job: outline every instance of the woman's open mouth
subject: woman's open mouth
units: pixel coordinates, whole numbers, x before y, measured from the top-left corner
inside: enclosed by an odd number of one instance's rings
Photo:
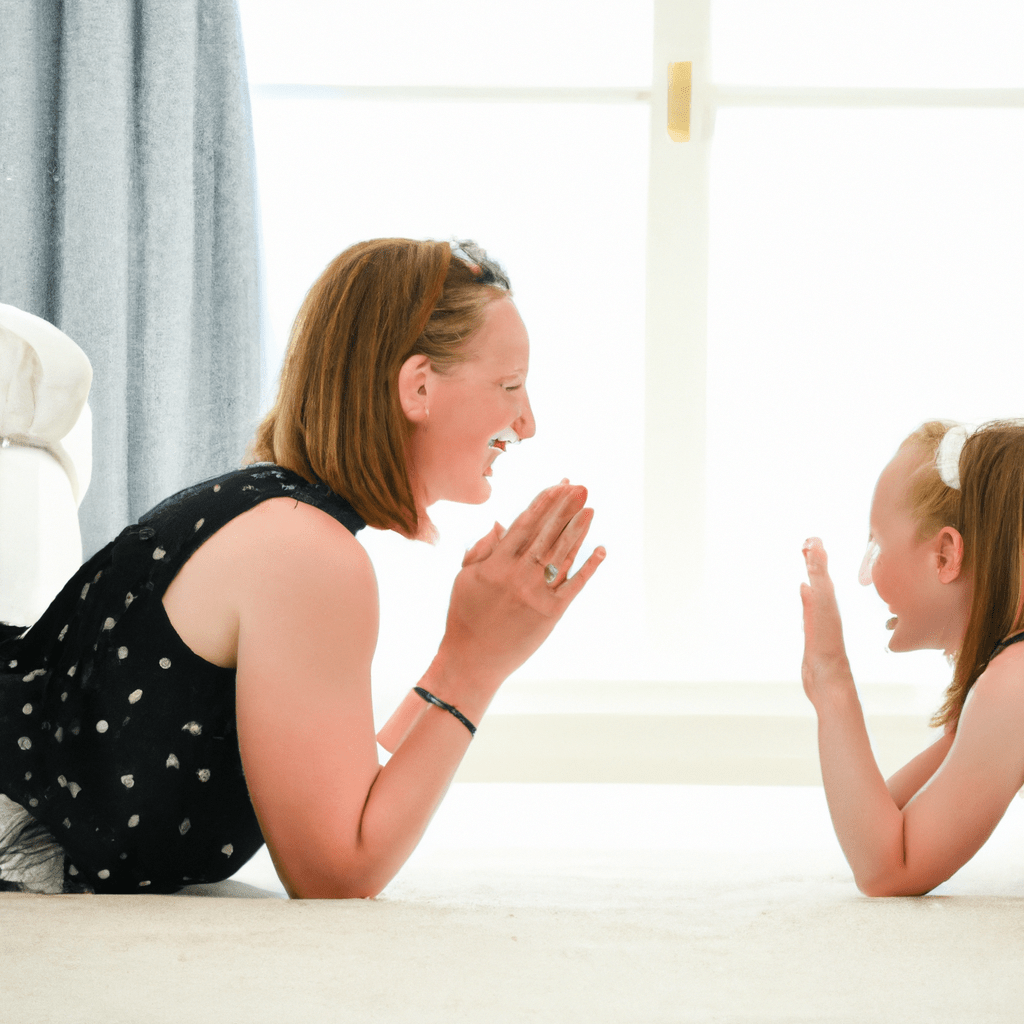
[[[520,439],[517,433],[510,427],[505,429],[489,441],[488,448],[496,448],[505,453],[507,444],[512,443],[519,443]]]
[[[898,620],[898,616],[893,616],[887,620],[886,624],[886,629],[890,631],[894,629],[896,625]]]

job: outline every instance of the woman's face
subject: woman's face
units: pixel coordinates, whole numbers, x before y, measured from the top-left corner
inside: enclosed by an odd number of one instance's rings
[[[492,439],[510,427],[522,439],[535,434],[535,424],[526,389],[530,345],[526,329],[512,300],[499,297],[486,305],[482,326],[464,344],[469,358],[444,375],[425,367],[417,392],[428,414],[414,423],[409,450],[410,475],[418,509],[425,509],[440,499],[473,504],[483,503],[490,495],[491,466],[502,454],[501,448],[489,446]]]
[[[922,454],[908,447],[897,454],[883,471],[877,483],[871,509],[869,548],[861,568],[860,581],[865,584],[871,583],[894,616],[886,625],[893,630],[888,646],[893,652],[923,649],[958,650],[966,630],[970,604],[970,588],[962,572],[950,573],[950,563],[958,534],[950,528],[941,530],[932,539],[917,539],[917,525],[911,514],[907,495],[910,475],[921,464]]]

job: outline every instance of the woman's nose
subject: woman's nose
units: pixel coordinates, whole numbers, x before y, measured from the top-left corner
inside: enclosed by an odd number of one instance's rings
[[[867,586],[872,583],[872,571],[874,563],[879,553],[879,547],[876,542],[870,541],[861,564],[858,575],[858,579],[861,585]]]
[[[529,399],[525,394],[524,388],[524,400],[525,404],[520,414],[513,427],[520,438],[526,438],[534,436],[536,432],[536,425]]]

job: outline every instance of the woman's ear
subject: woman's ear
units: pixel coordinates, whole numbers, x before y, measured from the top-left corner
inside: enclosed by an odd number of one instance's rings
[[[421,353],[409,357],[402,365],[399,372],[398,383],[399,396],[402,409],[407,419],[414,424],[425,422],[429,416],[428,379],[431,371],[429,358]]]
[[[949,583],[955,580],[960,576],[964,552],[962,535],[954,527],[944,527],[937,536],[938,578],[941,583]]]

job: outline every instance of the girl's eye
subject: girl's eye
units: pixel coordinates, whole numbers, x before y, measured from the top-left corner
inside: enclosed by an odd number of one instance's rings
[[[517,390],[522,386],[520,385],[517,385],[513,386],[506,386],[505,389],[507,391],[513,391]]]

